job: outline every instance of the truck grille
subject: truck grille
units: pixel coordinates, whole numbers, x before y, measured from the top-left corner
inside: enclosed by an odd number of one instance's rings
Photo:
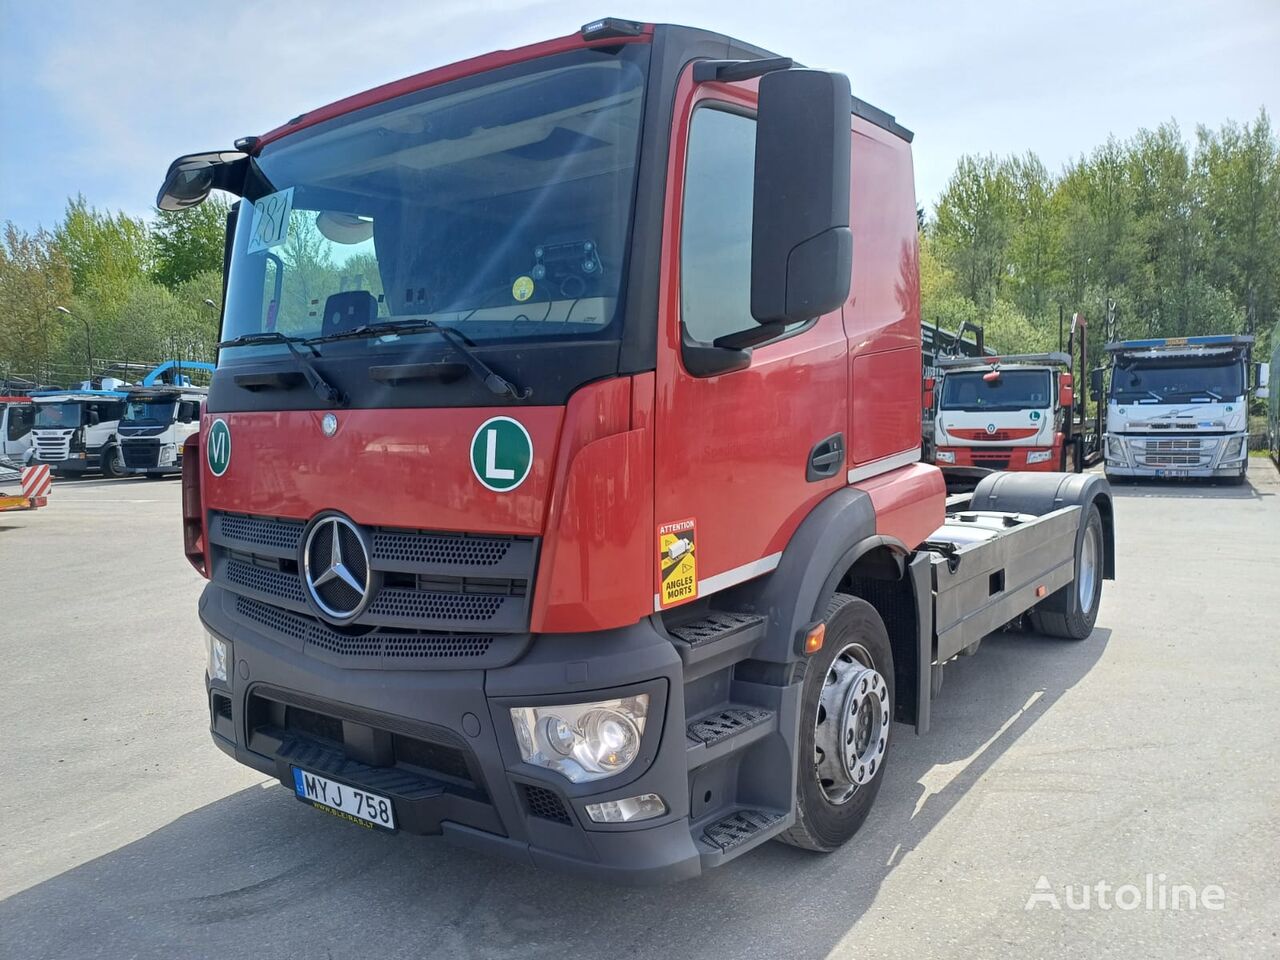
[[[350,622],[330,623],[310,594],[303,568],[307,524],[297,520],[212,511],[208,517],[213,581],[234,594],[234,613],[275,638],[319,658],[364,669],[473,668],[500,665],[516,658],[527,643],[532,584],[536,570],[538,539],[526,537],[483,536],[375,527],[362,529],[371,571],[369,597],[360,609],[360,591],[341,585],[352,597],[335,598],[322,593],[334,580],[317,588],[328,609],[359,609]],[[344,557],[363,582],[362,549],[355,534],[342,528]],[[312,547],[311,568],[326,562],[322,539]]]
[[[72,431],[66,431],[42,431],[33,433],[36,459],[45,462],[57,462],[69,459]]]
[[[1007,467],[1011,458],[1013,447],[1001,446],[1003,447],[993,447],[971,448],[970,453],[973,464],[980,467],[999,470]]]
[[[1134,457],[1134,462],[1141,466],[1152,467],[1206,467],[1212,464],[1218,441],[1216,437],[1190,437],[1163,438],[1130,438],[1130,449]]]
[[[153,469],[159,466],[161,443],[157,440],[147,440],[121,439],[121,449],[125,467],[132,469]]]

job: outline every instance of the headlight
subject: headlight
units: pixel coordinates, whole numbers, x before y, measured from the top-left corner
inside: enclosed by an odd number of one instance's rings
[[[1241,455],[1243,444],[1243,437],[1237,436],[1229,439],[1226,445],[1223,453],[1221,459],[1226,460],[1238,459]]]
[[[1053,454],[1053,450],[1039,450],[1037,451],[1029,451],[1027,455],[1026,462],[1029,464],[1041,463],[1050,460]]]
[[[1118,437],[1112,436],[1107,436],[1107,458],[1122,463],[1127,462],[1122,442]]]
[[[230,645],[223,640],[206,633],[207,663],[207,669],[210,679],[225,683],[229,682]]]
[[[935,456],[936,462],[954,464],[956,459],[954,451],[949,451],[937,450]]]
[[[597,702],[565,705],[511,708],[510,715],[524,761],[556,771],[574,783],[587,782],[615,775],[627,769],[637,756],[645,725],[649,694]]]

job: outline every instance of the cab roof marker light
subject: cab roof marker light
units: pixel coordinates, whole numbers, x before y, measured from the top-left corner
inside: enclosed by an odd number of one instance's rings
[[[642,23],[624,20],[617,18],[603,18],[584,25],[581,29],[580,34],[585,41],[639,36],[644,32]]]

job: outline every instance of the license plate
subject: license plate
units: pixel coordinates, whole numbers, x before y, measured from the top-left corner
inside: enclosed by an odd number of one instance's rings
[[[1190,471],[1186,470],[1170,469],[1158,471],[1157,475],[1164,478],[1185,478],[1189,476]]]
[[[296,796],[300,799],[321,810],[367,827],[379,827],[391,830],[396,829],[391,799],[356,788],[292,766]]]

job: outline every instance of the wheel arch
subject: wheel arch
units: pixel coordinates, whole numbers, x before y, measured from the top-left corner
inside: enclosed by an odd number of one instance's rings
[[[789,542],[775,571],[768,577],[736,588],[732,606],[768,615],[769,633],[754,654],[755,658],[781,664],[804,659],[797,651],[799,635],[821,618],[833,594],[847,592],[871,604],[884,622],[895,658],[895,720],[915,724],[922,733],[928,724],[928,678],[931,666],[932,606],[927,556],[915,556],[901,540],[876,533],[874,506],[866,492],[848,486],[832,494],[811,511]]]

